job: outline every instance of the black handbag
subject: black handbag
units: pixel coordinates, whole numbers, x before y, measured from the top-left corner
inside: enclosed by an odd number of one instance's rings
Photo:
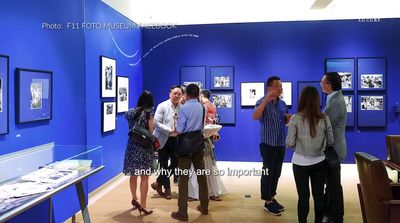
[[[205,146],[204,142],[204,138],[202,130],[195,130],[197,131],[193,131],[180,134],[177,139],[175,154],[178,156],[185,156],[198,153],[199,152],[203,150],[204,150]]]
[[[175,150],[175,155],[179,157],[185,156],[193,154],[196,154],[204,150],[205,146],[203,132],[202,130],[195,130],[197,131],[192,131],[183,133],[177,136],[177,138]],[[204,123],[205,110],[203,106],[203,125]]]
[[[325,160],[327,161],[328,165],[332,167],[337,166],[340,164],[339,158],[337,153],[330,141],[329,139],[327,127],[327,123],[326,116],[324,118],[325,128],[324,130],[325,134],[326,144],[324,152],[325,156]]]
[[[144,113],[143,115],[143,111],[142,111],[139,118],[138,122],[136,122],[134,126],[130,129],[128,133],[129,137],[135,141],[137,143],[146,148],[148,148],[153,147],[154,141],[155,143],[156,138],[149,130],[145,128],[140,125],[143,119]]]

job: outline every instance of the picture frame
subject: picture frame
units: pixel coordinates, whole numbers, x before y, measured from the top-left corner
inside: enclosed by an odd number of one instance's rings
[[[316,88],[317,88],[318,91],[320,96],[320,104],[322,108],[324,105],[324,101],[325,101],[323,97],[324,97],[322,90],[321,82],[319,81],[298,81],[297,84],[297,91],[298,105],[300,99],[301,93],[304,87],[308,86],[312,86]]]
[[[102,133],[104,133],[112,131],[116,129],[116,102],[102,102]]]
[[[386,95],[382,94],[372,94],[358,94],[358,118],[357,122],[359,127],[386,127],[387,120],[386,118],[387,108],[387,104]]]
[[[100,56],[100,69],[101,89],[101,97],[104,98],[111,98],[116,97],[116,60],[112,58],[104,56]]]
[[[280,99],[284,101],[288,107],[291,107],[292,105],[292,96],[293,90],[292,81],[281,81],[282,85],[282,94],[280,98]]]
[[[257,101],[265,95],[265,83],[263,82],[242,82],[241,85],[241,106],[244,107],[248,107],[255,106]]]
[[[356,111],[355,106],[356,103],[355,96],[354,94],[345,94],[343,95],[346,106],[347,115],[347,119],[346,126],[349,127],[354,127],[355,125],[355,115]]]
[[[15,80],[16,87],[16,124],[47,120],[52,120],[52,111],[53,89],[52,73],[51,71],[16,68],[16,82]]]
[[[198,85],[200,89],[204,89],[206,81],[205,77],[206,73],[206,66],[181,66],[180,69],[180,77],[181,85],[182,85],[186,86],[190,84],[194,84]]]
[[[328,72],[337,72],[341,78],[342,84],[342,91],[351,91],[355,90],[355,58],[327,58],[325,61],[325,71]]]
[[[116,106],[117,104],[117,113],[127,112],[129,109],[129,77],[125,76],[117,76],[117,91],[116,93],[117,97],[117,101]]]
[[[0,135],[6,134],[9,133],[9,56],[4,55],[0,55]]]
[[[216,107],[217,112],[219,117],[219,124],[225,125],[224,124],[230,125],[234,125],[236,121],[235,112],[235,93],[233,92],[212,92],[211,97],[212,102]]]
[[[211,66],[210,69],[210,89],[213,90],[233,90],[234,88],[234,67],[232,66]]]
[[[387,59],[384,57],[361,57],[357,59],[358,81],[358,91],[385,91],[387,83],[386,84],[387,74]]]

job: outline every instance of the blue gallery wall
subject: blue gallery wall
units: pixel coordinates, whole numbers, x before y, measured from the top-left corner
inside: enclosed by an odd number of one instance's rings
[[[80,1],[76,0],[67,2],[43,1],[39,5],[36,1],[28,2],[20,0],[14,1],[1,1],[0,6],[1,19],[0,24],[1,29],[0,42],[0,54],[8,55],[10,59],[9,82],[10,89],[9,108],[9,134],[0,136],[0,155],[54,141],[60,144],[82,144],[86,143],[85,116],[85,98],[81,96],[85,94],[84,71],[84,37],[82,32],[72,32],[68,30],[56,30],[42,29],[42,23],[65,23],[69,21],[81,21],[84,15]],[[28,124],[16,124],[15,119],[14,72],[16,67],[43,70],[53,71],[53,107],[52,120],[36,122]]]
[[[132,28],[122,29],[109,29],[105,28],[85,30],[85,50],[86,94],[86,109],[87,117],[86,121],[87,135],[87,145],[103,145],[103,162],[105,169],[89,179],[88,189],[91,191],[97,188],[118,174],[122,171],[124,157],[128,135],[128,125],[122,113],[116,115],[116,130],[111,132],[101,133],[101,123],[102,113],[101,102],[115,102],[116,98],[101,98],[100,91],[100,55],[116,59],[116,75],[127,76],[130,78],[130,107],[136,106],[136,101],[142,90],[141,42],[141,30],[132,26]],[[106,23],[115,24],[130,24],[134,23],[100,1],[86,1],[85,9],[85,22],[100,24]]]
[[[284,80],[293,81],[293,108],[290,112],[294,113],[297,106],[297,81],[319,81],[324,71],[324,58],[371,57],[386,56],[388,62],[387,115],[387,128],[349,128],[346,134],[348,149],[347,163],[354,163],[354,151],[366,151],[382,159],[386,159],[385,134],[399,134],[399,118],[392,112],[392,108],[395,103],[400,101],[400,95],[396,92],[400,82],[400,42],[399,19],[383,19],[376,23],[363,23],[356,20],[338,21],[281,22],[263,23],[179,26],[175,29],[153,30],[143,30],[143,53],[152,50],[143,60],[144,87],[154,92],[156,104],[168,98],[168,86],[179,83],[179,72],[180,66],[194,66],[203,65],[207,66],[206,85],[209,89],[209,66],[218,66],[231,65],[235,67],[234,87],[236,95],[236,126],[225,126],[221,131],[221,141],[216,144],[217,160],[245,161],[260,161],[259,148],[259,123],[251,118],[253,108],[240,108],[240,82],[250,82],[265,81],[271,75],[278,75]],[[174,38],[170,41],[164,41],[175,36],[186,36],[191,33],[193,37]],[[292,152],[288,150],[284,161],[289,162]]]
[[[120,53],[110,36],[108,30],[102,28],[94,30],[82,29],[67,29],[67,23],[81,24],[85,22],[101,22],[130,24],[132,22],[99,0],[86,0],[52,1],[48,0],[30,1],[15,0],[10,2],[2,1],[0,5],[1,20],[0,25],[2,32],[0,36],[0,54],[10,56],[10,83],[9,118],[10,128],[8,134],[0,135],[0,155],[17,151],[53,141],[57,144],[92,145],[103,145],[103,162],[106,167],[99,173],[94,175],[84,182],[85,193],[90,192],[120,173],[122,168],[128,129],[123,116],[117,115],[117,130],[107,134],[101,134],[101,126],[100,69],[100,54],[117,59],[117,75],[130,76],[130,104],[132,108],[142,88],[142,79],[140,58],[141,54],[141,34],[140,29],[132,28],[121,30],[110,30],[119,46],[125,53],[137,56],[126,58]],[[49,121],[44,121],[27,124],[15,124],[14,70],[18,67],[53,71],[53,118]],[[63,222],[73,214],[79,211],[79,205],[75,187],[72,186],[54,196],[52,200],[53,204],[53,222]],[[48,222],[49,199],[7,222],[29,222]],[[64,25],[63,29],[58,30],[42,29],[42,23],[55,23]]]
[[[42,28],[42,23],[55,23],[64,24],[70,21],[83,21],[83,5],[81,0],[74,0],[66,2],[45,0],[40,1],[28,1],[18,0],[14,1],[1,1],[0,6],[1,17],[0,22],[1,31],[0,40],[0,53],[10,56],[9,85],[10,89],[9,106],[9,133],[0,137],[0,154],[6,154],[53,141],[59,144],[86,144],[85,113],[85,88],[84,39],[83,32],[79,31],[72,32],[68,30],[54,30]],[[52,121],[42,121],[26,124],[15,124],[15,72],[16,67],[43,70],[53,71],[53,106]],[[53,217],[56,222],[61,222],[79,209],[79,205],[74,186],[58,194],[53,198],[54,210]],[[9,222],[32,222],[32,218],[37,222],[47,222],[49,217],[48,212],[49,200],[14,218]],[[9,170],[0,171],[13,171],[12,166]]]

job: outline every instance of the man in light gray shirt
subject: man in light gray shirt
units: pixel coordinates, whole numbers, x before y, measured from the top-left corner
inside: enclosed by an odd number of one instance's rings
[[[321,81],[322,91],[328,95],[326,105],[324,112],[330,119],[332,127],[334,140],[334,147],[341,161],[345,159],[347,151],[345,135],[347,113],[346,106],[342,92],[341,80],[339,74],[336,72],[329,72],[324,75]],[[336,166],[329,166],[327,175],[325,196],[326,200],[326,212],[330,222],[343,222],[344,209],[343,192],[341,182],[341,168],[340,163]]]
[[[173,174],[178,162],[177,161],[177,157],[175,155],[175,150],[176,138],[177,134],[175,128],[175,124],[177,116],[180,106],[180,102],[182,95],[182,89],[179,85],[175,85],[170,88],[169,95],[169,99],[159,104],[157,107],[154,118],[154,134],[159,141],[161,149],[158,150],[160,167],[162,171],[161,171],[159,176],[155,182],[151,184],[151,187],[158,192],[159,195],[167,199],[171,199],[172,198],[170,186],[170,182],[169,177]],[[163,185],[165,189],[165,193],[161,190]],[[168,166],[169,158],[171,162]]]

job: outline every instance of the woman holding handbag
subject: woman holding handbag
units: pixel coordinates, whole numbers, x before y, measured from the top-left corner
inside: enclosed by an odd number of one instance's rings
[[[146,209],[148,189],[148,181],[152,171],[152,166],[154,158],[154,150],[152,144],[145,144],[134,137],[130,136],[128,140],[124,162],[123,172],[125,175],[130,176],[130,188],[132,196],[132,200],[131,203],[134,209],[138,209],[141,214],[143,211],[145,215],[153,214],[152,210],[148,211]],[[154,123],[153,100],[152,94],[148,91],[144,91],[140,96],[138,100],[137,107],[129,110],[125,115],[126,120],[127,119],[130,131],[139,127],[146,129],[150,132],[153,132]],[[141,180],[140,185],[140,203],[138,202],[138,198],[136,194],[137,184],[137,179],[140,175]]]
[[[314,87],[308,86],[303,89],[300,97],[297,114],[293,115],[290,120],[288,129],[288,133],[286,141],[287,147],[294,149],[292,160],[294,174],[298,196],[298,204],[297,206],[299,223],[307,222],[307,218],[309,210],[309,199],[310,195],[309,188],[309,183],[311,180],[311,189],[314,201],[315,222],[322,222],[324,211],[324,184],[327,168],[327,164],[324,153],[327,142],[332,143],[333,139],[332,129],[329,118],[320,111],[320,100],[318,90]]]

